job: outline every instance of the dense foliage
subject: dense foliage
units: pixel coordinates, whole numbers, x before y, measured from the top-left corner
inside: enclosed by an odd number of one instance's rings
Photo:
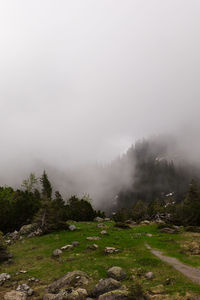
[[[55,191],[55,196],[52,198],[53,189],[46,172],[44,171],[39,181],[38,180],[32,172],[28,179],[23,181],[23,190],[15,190],[10,187],[0,187],[0,230],[5,233],[20,229],[21,226],[32,222],[35,224],[45,233],[61,229],[66,229],[67,227],[66,220],[84,221],[91,221],[97,216],[104,216],[104,214],[100,212],[96,212],[93,208],[87,196],[81,199],[75,196],[71,197],[68,201],[64,201],[59,191]],[[37,184],[40,183],[40,186]]]

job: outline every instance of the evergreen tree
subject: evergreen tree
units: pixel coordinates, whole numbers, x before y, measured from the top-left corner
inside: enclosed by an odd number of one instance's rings
[[[45,198],[51,199],[52,195],[52,187],[47,175],[47,172],[46,174],[45,169],[42,176],[40,179],[40,181],[42,185],[42,196]]]
[[[183,223],[187,225],[199,226],[200,224],[200,193],[198,187],[198,186],[195,180],[192,180],[189,187],[186,197],[183,204]]]

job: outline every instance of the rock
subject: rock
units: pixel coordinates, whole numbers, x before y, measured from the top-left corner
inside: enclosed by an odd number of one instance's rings
[[[73,245],[66,245],[62,247],[61,246],[61,250],[71,250],[73,247]]]
[[[143,221],[139,223],[142,225],[149,225],[150,223],[150,221],[146,220]]]
[[[112,290],[114,291],[110,291],[99,296],[98,300],[124,300],[129,299],[128,295],[128,291],[124,290]]]
[[[77,241],[73,241],[75,242],[72,242],[73,247],[76,247],[80,245],[81,244]]]
[[[105,247],[104,251],[106,255],[107,254],[111,254],[119,252],[119,249],[117,249],[114,247]]]
[[[21,235],[27,235],[36,230],[38,226],[37,224],[27,224],[29,225],[24,225],[20,228],[19,233]]]
[[[37,236],[41,236],[43,233],[43,231],[39,228],[27,235],[28,238],[31,238]]]
[[[106,230],[102,230],[101,233],[103,235],[107,235],[108,234]]]
[[[62,250],[58,249],[57,249],[53,251],[53,256],[56,257],[60,256],[62,254]]]
[[[1,273],[0,276],[0,287],[5,281],[10,280],[11,276],[7,273]]]
[[[147,233],[146,235],[147,237],[151,237],[154,236],[150,233]]]
[[[77,229],[75,225],[70,225],[69,228],[70,231],[75,231]]]
[[[148,272],[145,274],[145,278],[148,279],[153,279],[154,277],[154,276],[153,272]]]
[[[165,227],[165,228],[160,229],[160,232],[163,233],[173,234],[177,233],[177,230],[172,228]]]
[[[57,292],[61,289],[63,289],[71,287],[82,287],[88,285],[89,281],[89,278],[86,273],[78,270],[77,271],[69,272],[61,278],[55,281],[51,284],[48,287],[48,292],[52,293],[56,293]]]
[[[30,282],[39,282],[39,279],[35,278],[36,277],[32,277],[27,280]]]
[[[4,296],[4,300],[26,300],[27,298],[27,297],[26,293],[19,291],[11,290],[13,291],[7,292]]]
[[[86,240],[91,241],[96,241],[101,239],[101,238],[97,236],[92,236],[94,237],[87,237]]]
[[[116,290],[120,288],[121,288],[121,283],[112,278],[107,278],[109,279],[102,279],[96,284],[92,294],[96,297],[101,295],[110,291]]]
[[[27,293],[29,291],[30,287],[26,284],[22,284],[18,286],[16,290],[19,291],[21,291]]]
[[[28,296],[32,296],[34,293],[33,289],[30,288],[27,292],[27,294]]]
[[[85,300],[87,296],[87,291],[85,289],[79,288],[75,290],[71,289],[69,289],[65,291],[62,291],[57,294],[48,294],[44,295],[43,300],[76,300]]]
[[[28,272],[25,270],[20,270],[19,273],[20,273],[24,274]]]
[[[92,245],[87,245],[87,247],[86,248],[90,250],[97,250],[98,249],[98,245],[94,244]]]
[[[109,277],[117,280],[121,280],[125,279],[126,275],[126,274],[122,269],[121,267],[115,266],[111,268],[107,271],[108,278]]]
[[[98,225],[97,223],[97,228],[107,228],[108,226],[103,223],[99,223]]]
[[[96,222],[103,222],[104,220],[104,219],[100,217],[97,217],[93,220]]]
[[[108,218],[106,218],[103,220],[107,222],[111,221],[111,219],[107,217]]]

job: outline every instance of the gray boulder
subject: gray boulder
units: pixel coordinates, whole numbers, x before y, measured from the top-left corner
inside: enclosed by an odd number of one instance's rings
[[[94,290],[93,289],[93,294],[96,298],[97,297],[107,292],[121,288],[121,283],[118,281],[112,278],[108,278],[106,279],[102,279],[96,284]]]
[[[124,290],[115,290],[105,293],[104,294],[99,296],[98,300],[125,300],[129,299],[128,295],[128,291]]]
[[[78,270],[77,271],[69,272],[61,278],[55,281],[47,287],[48,292],[53,293],[58,293],[61,289],[65,289],[73,287],[83,287],[89,284],[89,278],[86,273]]]
[[[107,271],[107,273],[108,277],[113,278],[117,280],[122,280],[126,278],[126,274],[122,269],[121,267],[115,266],[111,268]]]
[[[97,250],[98,249],[98,245],[97,244],[93,244],[91,245],[87,245],[86,249],[91,250]]]
[[[11,276],[9,274],[5,273],[1,273],[0,276],[0,287],[5,281],[10,280]]]
[[[75,231],[77,229],[75,225],[70,225],[69,228],[70,231]]]
[[[81,244],[77,241],[73,241],[75,242],[72,242],[73,247],[76,247],[80,245]]]
[[[102,230],[101,233],[103,235],[107,235],[108,234],[106,230]]]
[[[179,232],[175,229],[166,227],[161,229],[160,228],[160,232],[164,233],[173,234],[177,233]]]
[[[19,233],[21,235],[27,235],[36,230],[38,226],[36,225],[38,224],[27,224],[29,225],[24,225],[20,228]]]
[[[93,236],[91,237],[87,237],[86,240],[91,241],[96,241],[101,239],[101,238],[97,236]]]
[[[73,245],[68,244],[70,245],[66,245],[62,247],[61,246],[61,250],[71,250],[73,247]]]
[[[117,249],[114,247],[105,247],[104,251],[106,255],[107,254],[113,254],[119,252],[119,249]]]
[[[11,290],[13,291],[7,292],[4,296],[4,300],[26,300],[27,298],[27,294],[23,292],[19,291]]]
[[[154,277],[154,276],[153,272],[148,272],[145,274],[145,278],[148,279],[153,279]]]
[[[94,220],[94,221],[99,222],[103,222],[104,220],[104,219],[100,217],[96,217]]]
[[[79,288],[75,290],[69,289],[65,291],[62,291],[57,294],[46,294],[43,296],[43,300],[76,300],[85,300],[87,296],[87,291],[85,289]]]
[[[62,254],[62,250],[58,249],[57,249],[53,251],[53,255],[54,257],[58,257]]]

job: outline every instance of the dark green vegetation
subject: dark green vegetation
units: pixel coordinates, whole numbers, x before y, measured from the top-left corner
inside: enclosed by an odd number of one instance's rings
[[[188,226],[200,226],[200,192],[197,184],[195,180],[192,180],[190,184],[187,192],[185,197],[183,201],[176,203],[173,195],[170,195],[167,200],[157,198],[151,201],[147,204],[140,200],[135,203],[131,209],[123,208],[118,210],[114,216],[114,220],[118,222],[123,222],[126,220],[131,219],[137,222],[142,220],[147,219],[151,220],[157,218],[162,217],[170,224],[174,224]]]
[[[10,187],[0,187],[0,231],[5,233],[14,231],[15,230],[19,230],[22,225],[32,223],[30,222],[36,223],[43,233],[50,232],[55,230],[66,229],[66,220],[91,221],[97,216],[105,216],[100,211],[96,212],[93,208],[88,197],[84,197],[80,199],[74,195],[65,203],[59,191],[55,191],[55,195],[53,197],[53,189],[45,170],[43,174],[38,180],[32,172],[28,179],[23,181],[23,190],[14,190]]]
[[[138,201],[142,201],[147,207],[152,201],[159,200],[161,203],[169,200],[170,195],[176,203],[182,202],[185,197],[189,184],[193,178],[198,182],[200,179],[200,170],[198,166],[188,162],[189,160],[182,157],[177,156],[177,152],[173,149],[176,141],[164,140],[157,138],[152,138],[152,139],[140,141],[130,148],[125,155],[111,164],[109,171],[110,173],[117,171],[126,176],[128,169],[128,178],[129,184],[126,188],[122,187],[114,196],[117,194],[116,202],[114,203],[110,202],[110,210],[117,210],[121,208],[132,208]],[[105,203],[105,209],[107,211],[109,203]]]
[[[169,294],[179,293],[183,295],[187,292],[193,292],[200,295],[200,286],[193,283],[173,268],[152,255],[150,251],[144,246],[147,242],[151,247],[163,250],[164,253],[176,257],[190,265],[200,266],[200,257],[187,255],[181,252],[181,243],[186,240],[191,240],[191,237],[184,233],[170,235],[159,232],[156,225],[144,226],[134,226],[130,229],[120,229],[115,227],[113,222],[106,222],[108,235],[102,236],[101,240],[94,242],[100,247],[94,251],[86,249],[86,246],[95,243],[92,241],[87,241],[85,237],[92,236],[100,236],[101,229],[97,227],[97,223],[91,222],[74,223],[79,229],[73,232],[65,231],[57,232],[19,242],[9,247],[9,249],[14,256],[14,263],[10,265],[2,264],[0,268],[0,272],[6,272],[12,275],[12,281],[23,282],[33,276],[40,279],[39,285],[34,288],[38,293],[42,294],[45,286],[49,283],[67,273],[68,271],[77,270],[85,271],[92,278],[91,287],[101,278],[105,278],[107,269],[113,266],[119,266],[123,268],[128,276],[123,282],[131,289],[138,284],[142,286],[145,291],[150,290],[161,284],[165,292]],[[56,248],[60,248],[66,244],[70,244],[74,241],[79,241],[81,246],[75,247],[71,250],[63,252],[60,258],[52,258],[52,253]],[[104,255],[104,249],[107,246],[112,246],[120,249],[120,252],[110,255]],[[145,279],[144,274],[151,270],[155,276],[153,280],[149,280]],[[15,274],[20,270],[27,270],[26,274]],[[146,233],[151,233],[153,237],[148,237]],[[197,238],[200,243],[200,235]],[[6,286],[1,288],[6,290]],[[134,274],[135,279],[131,278]]]

